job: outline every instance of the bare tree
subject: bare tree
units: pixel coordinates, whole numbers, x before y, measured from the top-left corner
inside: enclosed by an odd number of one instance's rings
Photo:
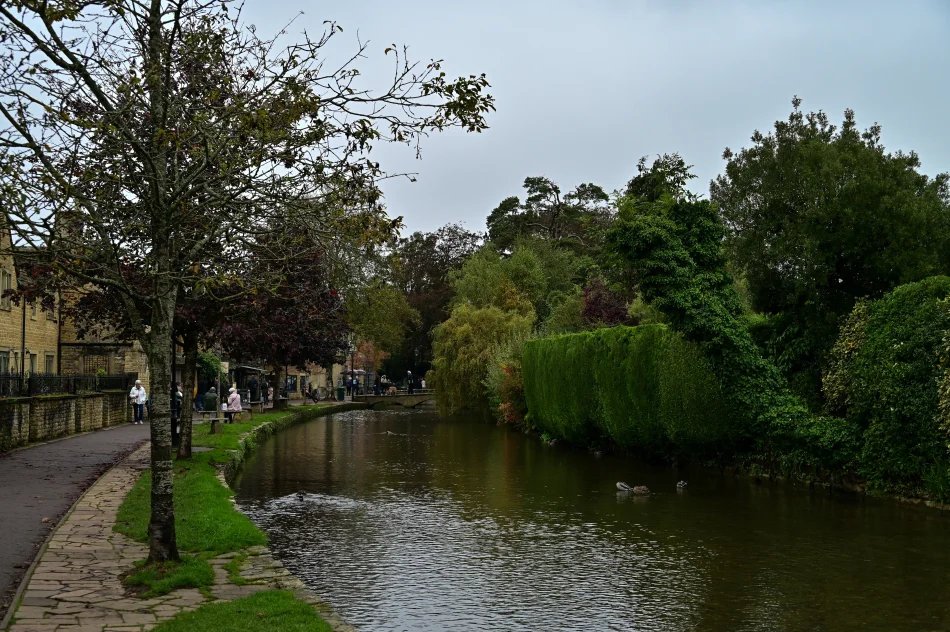
[[[378,204],[377,181],[386,175],[368,156],[378,142],[418,143],[426,134],[453,126],[481,132],[493,104],[484,75],[448,80],[436,60],[424,65],[407,62],[405,49],[386,48],[396,61],[391,81],[376,93],[360,87],[357,64],[369,48],[362,42],[342,66],[327,67],[323,52],[343,29],[331,22],[320,36],[282,45],[286,32],[268,40],[242,23],[238,5],[228,0],[0,0],[0,191],[15,239],[38,247],[32,252],[65,280],[116,291],[131,327],[142,344],[150,361],[152,402],[152,513],[150,527],[150,561],[177,559],[174,524],[170,423],[171,337],[179,291],[206,292],[208,283],[241,288],[241,277],[232,273],[227,262],[239,260],[246,245],[286,224],[278,216],[319,238],[332,238],[332,232],[311,215],[314,201],[335,200],[357,206]],[[144,273],[146,282],[129,282]]]

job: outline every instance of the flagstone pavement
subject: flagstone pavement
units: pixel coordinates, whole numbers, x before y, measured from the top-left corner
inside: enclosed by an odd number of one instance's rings
[[[263,547],[248,549],[248,555],[240,574],[251,583],[244,585],[231,584],[223,567],[238,553],[225,554],[208,560],[215,568],[216,582],[207,597],[196,589],[180,589],[161,597],[141,599],[128,593],[121,582],[120,575],[129,571],[135,562],[147,558],[147,547],[113,531],[118,507],[142,470],[148,467],[149,448],[146,444],[100,478],[77,503],[69,516],[53,535],[38,561],[9,627],[8,632],[127,632],[149,630],[159,622],[213,601],[237,599],[265,589],[287,589],[314,605],[336,630],[352,630],[330,612],[322,610],[317,599]]]

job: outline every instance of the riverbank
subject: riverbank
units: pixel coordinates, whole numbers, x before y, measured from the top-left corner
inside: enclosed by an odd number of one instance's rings
[[[249,617],[247,630],[272,629],[289,618],[304,625],[301,629],[351,630],[267,552],[265,535],[233,507],[225,479],[233,476],[260,440],[282,428],[331,413],[361,406],[333,404],[258,415],[245,424],[225,425],[222,435],[195,434],[193,459],[176,463],[176,527],[181,553],[192,556],[184,564],[132,571],[147,556],[148,488],[148,445],[138,450],[99,479],[75,505],[41,553],[16,607],[10,632],[51,632],[59,626],[77,626],[83,630],[176,630],[228,628],[227,620],[242,608],[220,608],[220,604],[264,594],[251,603],[263,606]],[[143,585],[132,588],[128,580],[136,579]],[[176,619],[185,613],[191,613],[188,618]]]

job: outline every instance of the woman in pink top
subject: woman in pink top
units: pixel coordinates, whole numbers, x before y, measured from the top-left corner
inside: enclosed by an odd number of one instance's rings
[[[235,387],[231,387],[227,402],[227,413],[228,423],[233,423],[234,413],[242,411],[241,398]]]

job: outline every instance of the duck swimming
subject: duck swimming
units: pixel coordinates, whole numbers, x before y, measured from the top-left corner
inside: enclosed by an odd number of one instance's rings
[[[644,486],[634,486],[632,487],[623,482],[617,482],[616,485],[618,490],[625,492],[629,492],[633,493],[637,495],[649,495],[650,491],[648,487]]]

